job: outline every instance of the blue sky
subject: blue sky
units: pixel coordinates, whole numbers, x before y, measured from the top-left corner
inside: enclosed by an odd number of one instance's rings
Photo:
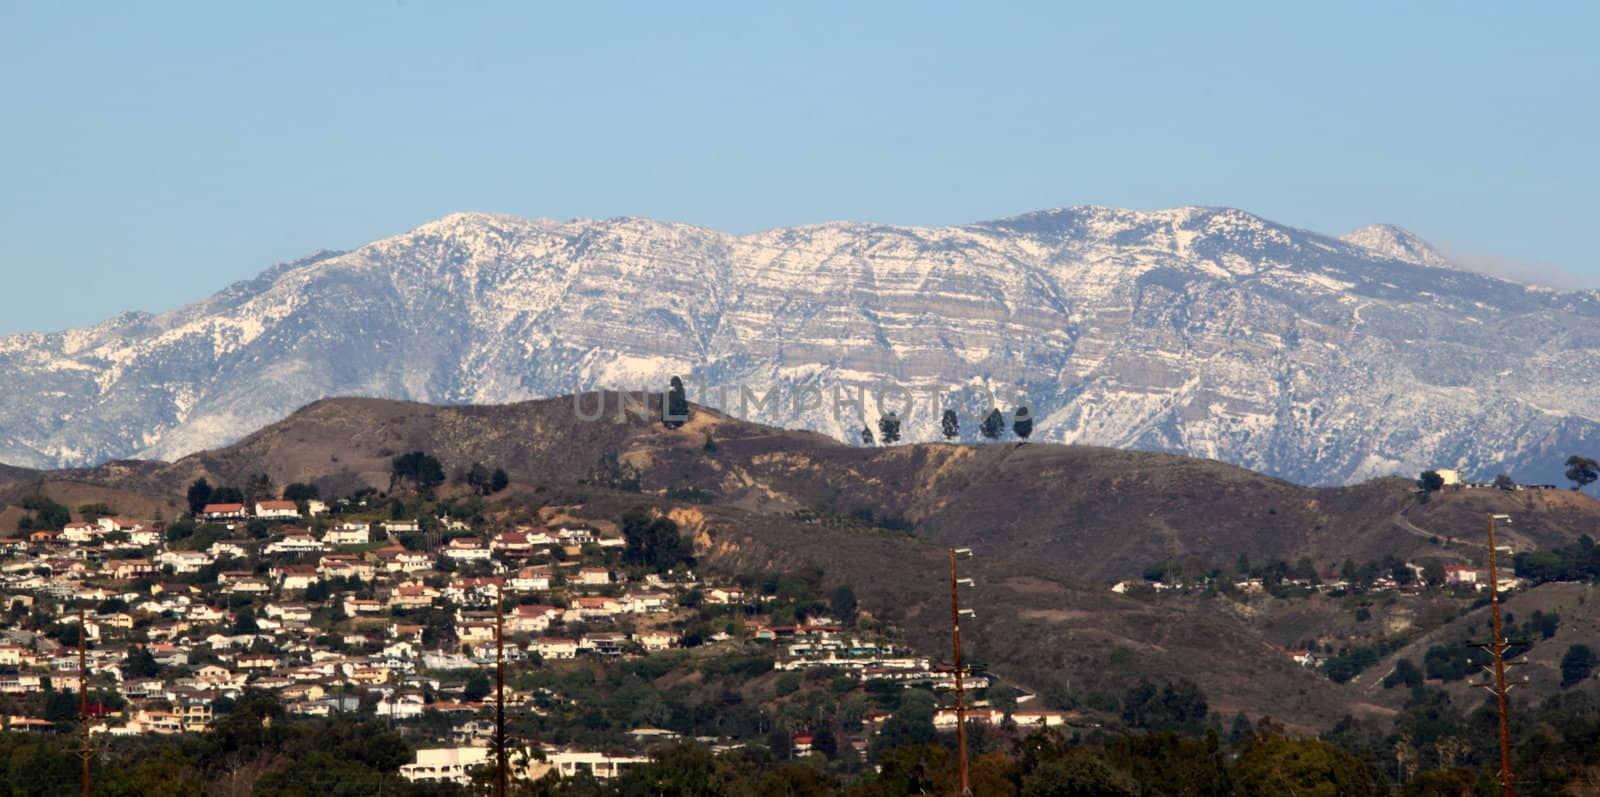
[[[1165,4],[711,3],[405,3],[145,4],[8,3],[0,7],[0,269],[9,293],[0,334],[86,325],[123,310],[168,310],[317,248],[350,248],[462,209],[562,218],[643,215],[738,231],[842,219],[938,226],[1080,203],[1150,208],[1194,204],[1237,206],[1282,222],[1335,234],[1376,220],[1397,223],[1474,261],[1600,286],[1600,262],[1592,248],[1600,173],[1600,59],[1594,47],[1600,4],[1318,3],[1199,8]]]

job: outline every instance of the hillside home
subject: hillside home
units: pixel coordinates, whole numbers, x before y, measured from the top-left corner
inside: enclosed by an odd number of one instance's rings
[[[513,633],[542,633],[548,629],[553,621],[561,617],[565,611],[559,607],[544,605],[519,605],[511,615],[506,618],[506,628]]]
[[[244,519],[247,515],[245,506],[241,503],[218,503],[205,505],[201,513],[203,519],[209,521],[218,521]]]
[[[597,537],[592,529],[582,528],[568,528],[564,527],[557,530],[556,536],[559,543],[565,546],[578,547],[595,542]]]
[[[302,554],[320,552],[325,549],[325,545],[313,537],[308,533],[303,534],[288,534],[268,544],[263,550],[265,554]]]
[[[630,613],[653,613],[669,611],[673,603],[672,597],[665,593],[630,592],[625,594],[621,600],[623,611]]]
[[[481,542],[475,538],[464,537],[451,540],[445,547],[442,554],[457,561],[488,561],[492,555],[491,551],[483,546]]]
[[[363,580],[371,580],[374,575],[374,567],[370,564],[353,555],[345,554],[332,554],[321,557],[318,566],[318,573],[325,578],[357,578]]]
[[[119,532],[130,533],[141,530],[145,527],[138,522],[131,519],[120,517],[105,516],[98,518],[95,522],[96,526],[106,533]]]
[[[573,600],[569,615],[584,620],[608,618],[622,613],[623,609],[622,605],[616,598],[601,597],[578,597]]]
[[[647,651],[660,651],[670,649],[678,644],[680,636],[669,630],[657,629],[635,634],[632,639]]]
[[[254,504],[254,513],[257,518],[266,519],[297,519],[301,516],[298,507],[295,502],[291,501],[275,500],[277,501],[259,501]]]
[[[716,587],[705,591],[704,596],[705,603],[716,604],[731,604],[740,602],[745,598],[742,590],[733,588]]]
[[[161,534],[157,530],[150,528],[137,528],[133,530],[122,532],[128,535],[128,543],[133,546],[144,547],[156,545],[160,543],[161,539]]]
[[[215,558],[230,557],[243,559],[247,557],[252,543],[247,540],[231,539],[227,540],[220,540],[212,544],[207,550]]]
[[[346,597],[343,602],[343,609],[346,615],[351,617],[376,615],[382,613],[384,609],[383,604],[375,600]]]
[[[286,591],[303,590],[308,588],[319,580],[319,576],[315,567],[310,565],[287,565],[273,568],[277,572],[281,588]]]
[[[292,603],[269,603],[264,607],[263,612],[266,617],[291,622],[309,622],[313,615],[312,609],[302,604]]]
[[[429,608],[441,595],[440,591],[428,585],[405,585],[395,588],[389,598],[388,605],[392,608],[410,609]]]
[[[73,544],[83,544],[98,539],[102,531],[98,525],[85,522],[72,522],[66,524],[61,531],[60,539]]]
[[[550,660],[571,659],[576,658],[578,651],[578,642],[572,639],[549,637],[537,639],[534,645],[534,650],[544,659]]]
[[[611,583],[611,574],[606,568],[580,567],[575,580],[577,584],[593,586],[603,586]]]
[[[323,537],[323,542],[329,545],[363,545],[371,542],[370,525],[363,523],[342,523],[328,530]]]
[[[123,559],[115,562],[111,567],[112,577],[118,579],[131,579],[155,574],[158,570],[156,564],[144,559]]]
[[[489,546],[492,553],[498,554],[507,558],[519,559],[531,556],[534,547],[527,534],[522,532],[512,531],[498,534],[493,537]]]
[[[157,555],[156,560],[161,566],[170,566],[175,574],[186,574],[197,573],[203,568],[212,564],[213,560],[209,554],[199,551],[169,550]]]
[[[452,783],[468,787],[472,782],[471,771],[489,762],[489,747],[454,747],[452,748],[417,749],[415,762],[400,766],[400,776],[413,783]]]
[[[509,580],[508,585],[511,589],[520,592],[544,591],[550,589],[551,575],[550,571],[546,566],[536,568],[524,568],[520,570]]]
[[[444,597],[458,604],[481,605],[497,600],[501,589],[502,579],[494,577],[479,577],[475,578],[457,578],[444,588]]]

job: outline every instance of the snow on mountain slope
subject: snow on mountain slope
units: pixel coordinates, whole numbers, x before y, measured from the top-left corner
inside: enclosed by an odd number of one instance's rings
[[[1396,227],[1369,227],[1336,240],[1221,207],[1144,212],[1084,206],[937,230],[842,222],[740,235],[637,218],[559,222],[463,212],[345,253],[319,252],[170,313],[121,315],[92,328],[0,338],[0,363],[11,378],[0,398],[0,461],[32,466],[75,465],[128,456],[170,458],[230,441],[321,397],[365,395],[444,403],[493,403],[600,388],[660,388],[673,373],[689,378],[692,399],[778,425],[810,427],[849,441],[878,414],[876,401],[836,411],[852,384],[894,384],[920,391],[978,389],[1029,397],[1041,439],[1167,450],[1221,459],[1298,481],[1331,484],[1436,465],[1489,474],[1505,468],[1550,472],[1567,451],[1600,439],[1595,346],[1585,334],[1600,318],[1595,292],[1560,294],[1456,270],[1424,242]],[[907,420],[907,439],[935,439],[938,418],[923,399]]]

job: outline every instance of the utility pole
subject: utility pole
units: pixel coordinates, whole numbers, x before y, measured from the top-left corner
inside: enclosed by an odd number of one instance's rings
[[[503,618],[503,584],[495,589],[497,606],[495,632],[496,646],[496,722],[495,741],[497,764],[496,797],[506,797],[508,781],[505,728],[504,701]]]
[[[965,797],[972,795],[970,784],[967,748],[962,649],[960,635],[960,619],[963,614],[971,616],[973,611],[960,609],[959,586],[973,584],[971,579],[958,578],[957,563],[958,556],[971,556],[971,548],[951,548],[949,552],[952,642],[953,646],[959,767],[959,794]]]
[[[81,603],[79,609],[79,686],[80,702],[79,727],[80,743],[78,752],[81,759],[81,797],[90,797],[91,789],[90,763],[93,753],[89,732],[90,726],[89,706],[87,693],[88,673],[86,661],[86,634],[85,611]]]
[[[1495,694],[1497,704],[1501,765],[1499,773],[1504,797],[1514,797],[1514,786],[1511,759],[1507,693],[1509,688],[1505,676],[1506,663],[1505,652],[1511,643],[1504,637],[1498,590],[1495,535],[1496,521],[1511,522],[1509,515],[1488,513],[1488,554],[1487,561],[1490,592],[1492,641],[1476,646],[1490,651],[1493,665],[1484,668],[1491,672],[1494,679],[1492,685],[1484,685]]]

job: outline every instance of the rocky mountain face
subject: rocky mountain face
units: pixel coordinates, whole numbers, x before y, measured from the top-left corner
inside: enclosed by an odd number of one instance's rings
[[[0,338],[0,364],[9,379],[0,397],[0,461],[35,467],[78,465],[127,456],[171,458],[231,441],[321,397],[356,394],[439,403],[494,403],[598,389],[661,389],[672,374],[684,375],[692,400],[757,420],[852,439],[886,407],[900,409],[910,441],[939,437],[938,407],[963,405],[962,435],[971,439],[991,393],[1002,406],[1030,405],[1037,439],[1178,452],[1226,461],[1304,483],[1341,483],[1435,466],[1549,481],[1566,455],[1600,441],[1600,408],[1595,407],[1600,293],[1558,293],[1456,270],[1426,243],[1396,227],[1369,227],[1338,239],[1283,226],[1231,208],[1185,208],[1145,213],[1087,206],[938,230],[845,223],[778,229],[744,236],[637,218],[567,222],[460,213],[347,253],[327,252],[281,266],[187,307],[161,315],[125,314],[88,329]]]

